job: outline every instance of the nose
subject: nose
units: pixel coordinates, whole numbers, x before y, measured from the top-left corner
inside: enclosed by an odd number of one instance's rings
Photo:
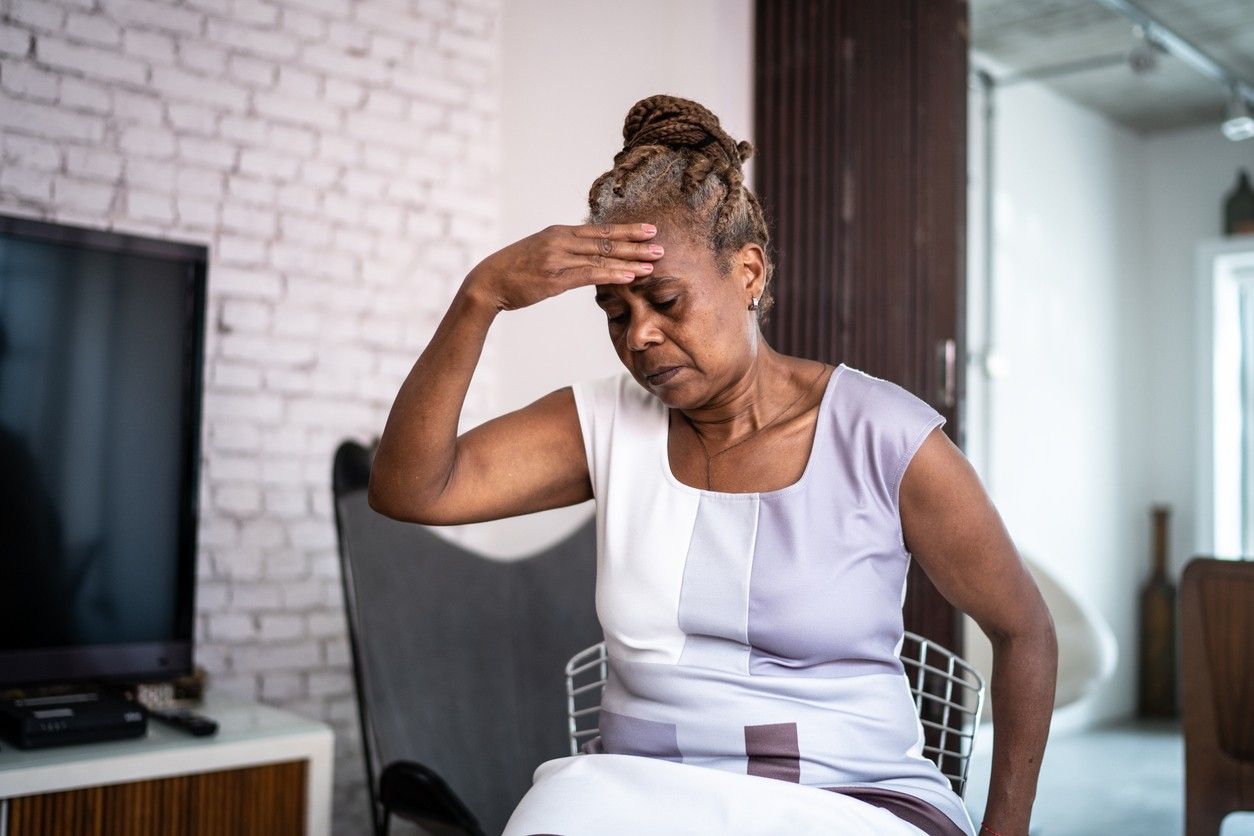
[[[662,341],[662,336],[654,321],[653,317],[650,312],[646,311],[638,316],[633,315],[626,331],[626,340],[628,348],[634,352],[640,352]]]

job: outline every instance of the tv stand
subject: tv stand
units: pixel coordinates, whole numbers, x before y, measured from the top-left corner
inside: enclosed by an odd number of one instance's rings
[[[209,691],[195,709],[220,723],[217,735],[199,738],[159,723],[151,723],[141,738],[28,750],[0,741],[0,833],[12,836],[53,832],[70,836],[101,833],[105,823],[119,832],[148,832],[166,834],[303,834],[329,836],[330,825],[333,736],[329,725],[274,708]]]

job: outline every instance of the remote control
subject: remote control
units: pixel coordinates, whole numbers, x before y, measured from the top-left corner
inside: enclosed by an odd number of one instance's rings
[[[215,734],[219,728],[216,721],[185,708],[177,708],[173,709],[149,709],[149,715],[167,724],[178,728],[194,736],[206,736]]]

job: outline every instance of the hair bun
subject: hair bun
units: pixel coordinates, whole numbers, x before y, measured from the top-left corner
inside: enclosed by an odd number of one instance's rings
[[[623,126],[624,146],[616,160],[635,147],[651,144],[677,149],[687,148],[711,156],[721,152],[728,165],[739,165],[753,154],[753,145],[746,141],[734,142],[721,127],[717,116],[706,107],[692,100],[665,94],[655,94],[639,101],[629,110]]]

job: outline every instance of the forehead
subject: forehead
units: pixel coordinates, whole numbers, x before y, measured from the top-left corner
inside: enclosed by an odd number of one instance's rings
[[[638,294],[653,290],[687,285],[699,280],[714,267],[713,258],[708,248],[693,240],[682,228],[670,223],[657,222],[658,232],[644,243],[657,243],[665,247],[665,254],[660,258],[653,260],[654,272],[640,277],[627,284],[610,283],[596,285],[595,301],[599,305],[620,296],[625,292]]]

